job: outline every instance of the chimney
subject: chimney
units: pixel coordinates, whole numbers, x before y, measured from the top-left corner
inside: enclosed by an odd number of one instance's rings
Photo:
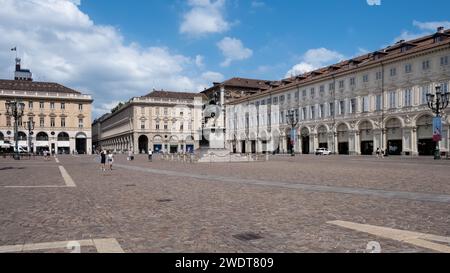
[[[21,70],[21,59],[19,58],[17,58],[15,59],[16,63],[16,70],[15,71],[17,72]]]
[[[444,33],[444,27],[443,26],[439,26],[437,29],[437,32],[440,33]]]

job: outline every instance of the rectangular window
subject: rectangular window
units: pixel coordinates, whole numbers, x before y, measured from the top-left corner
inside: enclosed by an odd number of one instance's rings
[[[421,104],[423,105],[428,103],[427,100],[427,94],[428,94],[430,90],[430,86],[428,85],[424,85],[423,87],[422,85],[421,92]]]
[[[156,116],[159,116],[160,114],[160,109],[161,108],[157,107],[156,106],[155,111]]]
[[[340,80],[339,83],[339,88],[341,89],[345,88],[344,80]]]
[[[55,127],[55,118],[51,118],[50,121],[50,127],[53,127],[51,128]]]
[[[300,95],[300,91],[296,91],[295,94],[295,101],[298,102],[299,100]]]
[[[10,116],[6,116],[6,125],[7,127],[11,127],[12,126],[11,123],[11,117]]]
[[[334,91],[335,87],[334,81],[333,83],[330,83],[329,86],[329,91]]]
[[[278,104],[278,97],[274,97],[273,99],[273,103],[274,105]]]
[[[141,121],[141,129],[145,129],[145,121]]]
[[[61,104],[61,109],[64,110],[65,108],[65,104],[63,101]]]
[[[281,96],[280,97],[280,104],[283,104],[285,101],[285,96],[283,95]]]
[[[65,118],[61,118],[61,127],[63,127],[63,129],[66,125],[66,123]]]
[[[316,111],[315,106],[312,106],[310,107],[311,111],[311,118],[313,121],[316,117],[315,109]]]
[[[50,102],[50,109],[55,109],[55,103],[54,102]]]
[[[340,101],[339,106],[339,115],[344,115],[345,113],[345,101]]]
[[[267,105],[273,104],[272,103],[272,99],[270,98],[268,99],[267,100]]]
[[[397,72],[396,68],[391,68],[390,71],[390,76],[392,77],[396,76]]]
[[[78,126],[81,130],[84,126],[83,119],[79,119],[79,124]]]
[[[296,121],[299,121],[299,109],[295,109],[295,117]]]
[[[40,127],[42,127],[40,128],[45,127],[45,121],[43,117],[41,117],[40,120]]]
[[[284,124],[285,120],[284,111],[281,111],[280,114],[280,123],[283,124]]]
[[[362,99],[362,111],[365,113],[369,112],[369,96],[364,96]]]
[[[330,116],[334,116],[335,106],[335,104],[333,103],[329,103],[329,114]]]
[[[441,86],[441,92],[444,93],[448,92],[448,83],[442,83]]]
[[[363,81],[364,83],[368,83],[369,79],[369,75],[367,74],[365,75],[363,75]]]
[[[307,90],[303,90],[302,93],[303,97],[307,97]]]
[[[376,98],[376,111],[381,111],[382,109],[382,95],[377,95]]]
[[[355,78],[353,77],[354,78],[350,78],[350,86],[354,86],[355,84]]]
[[[325,87],[326,86],[322,85],[320,87],[320,93],[322,93],[322,95],[325,91]]]
[[[310,91],[311,98],[314,98],[315,96],[315,88],[311,88]]]
[[[184,130],[184,126],[182,123],[180,126],[180,132],[183,132]]]
[[[382,78],[382,73],[383,72],[379,71],[377,72],[376,73],[376,80],[381,80]]]
[[[305,106],[303,109],[302,107],[302,120],[307,120],[307,110]]]
[[[167,116],[168,114],[168,109],[166,108],[164,108],[164,115]]]
[[[39,107],[40,109],[44,109],[44,102],[41,101],[39,104]]]
[[[291,94],[287,94],[287,100],[289,104],[291,100]]]
[[[445,57],[441,57],[441,66],[447,66],[448,64],[448,56],[443,56]]]
[[[28,103],[28,107],[29,109],[33,109],[33,101],[29,101]]]
[[[80,112],[81,111],[83,110],[83,104],[79,104],[78,106],[80,107],[78,107]]]
[[[405,67],[405,73],[411,73],[412,71],[412,65],[410,64],[406,64]]]
[[[412,90],[410,89],[406,89],[404,92],[404,106],[406,107],[410,107],[412,104]]]
[[[356,113],[357,108],[356,99],[351,99],[350,104],[350,109],[351,107],[350,111],[352,114]]]
[[[155,125],[155,129],[157,130],[160,130],[160,125],[158,121]]]
[[[395,109],[396,107],[396,93],[395,91],[391,91],[390,93],[389,91],[389,108],[391,109]]]
[[[323,118],[324,116],[324,106],[322,103],[319,107],[319,118]]]
[[[168,130],[168,123],[165,123],[164,126],[164,130]]]
[[[422,65],[422,69],[425,70],[429,70],[430,68],[430,61],[428,60],[424,61],[423,61]]]

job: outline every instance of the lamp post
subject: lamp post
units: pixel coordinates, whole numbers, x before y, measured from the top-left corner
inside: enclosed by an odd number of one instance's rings
[[[30,120],[29,121],[25,123],[27,124],[25,126],[28,131],[28,150],[29,154],[32,154],[32,136],[33,132],[32,132],[35,128],[35,122]]]
[[[447,108],[449,104],[449,93],[447,90],[444,94],[441,90],[441,86],[436,86],[436,94],[428,93],[427,98],[428,106],[436,115],[434,125],[435,123],[434,130],[438,130],[433,132],[434,136],[433,137],[436,142],[436,146],[434,158],[436,161],[441,159],[439,143],[441,136],[441,114],[443,110]]]
[[[22,117],[24,113],[25,104],[14,100],[15,101],[6,101],[5,105],[6,107],[6,115],[14,117],[14,127],[15,133],[14,131],[15,144],[15,148],[14,159],[16,160],[20,160],[19,148],[18,141],[19,143],[18,136],[18,131],[19,121]]]
[[[287,117],[287,121],[291,128],[291,148],[291,156],[295,156],[295,129],[298,124],[298,120],[295,115],[295,111],[293,110],[289,110],[286,116]]]

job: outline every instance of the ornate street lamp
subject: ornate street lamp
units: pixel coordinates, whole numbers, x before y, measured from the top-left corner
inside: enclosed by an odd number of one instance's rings
[[[6,101],[5,105],[6,107],[6,115],[12,117],[14,117],[15,122],[14,123],[14,127],[15,133],[14,131],[15,144],[15,148],[14,159],[16,160],[20,160],[19,148],[18,143],[19,142],[18,137],[18,131],[19,121],[22,117],[24,113],[25,104],[17,101]]]
[[[292,146],[291,152],[291,156],[295,156],[295,139],[296,133],[295,131],[299,121],[298,120],[295,114],[295,111],[293,110],[289,110],[286,116],[287,118],[288,125],[290,125],[291,129],[291,138],[290,136],[291,144],[291,148]]]
[[[28,150],[29,154],[32,154],[32,137],[33,131],[35,128],[35,122],[30,120],[27,123],[26,121],[25,127],[28,131]]]
[[[436,143],[435,155],[434,159],[439,160],[441,159],[439,143],[441,139],[441,113],[448,107],[449,103],[449,96],[450,94],[447,90],[444,94],[441,90],[441,86],[436,86],[436,94],[428,93],[427,98],[428,106],[436,115],[435,119],[433,123],[435,128],[434,127],[433,137]]]

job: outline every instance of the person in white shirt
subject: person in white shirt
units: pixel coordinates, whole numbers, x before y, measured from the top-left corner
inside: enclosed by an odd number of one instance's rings
[[[148,155],[148,159],[151,163],[152,162],[152,158],[153,152],[152,150],[149,150]]]
[[[113,152],[109,151],[108,152],[108,162],[109,168],[112,172],[113,162],[114,164],[114,156]]]

